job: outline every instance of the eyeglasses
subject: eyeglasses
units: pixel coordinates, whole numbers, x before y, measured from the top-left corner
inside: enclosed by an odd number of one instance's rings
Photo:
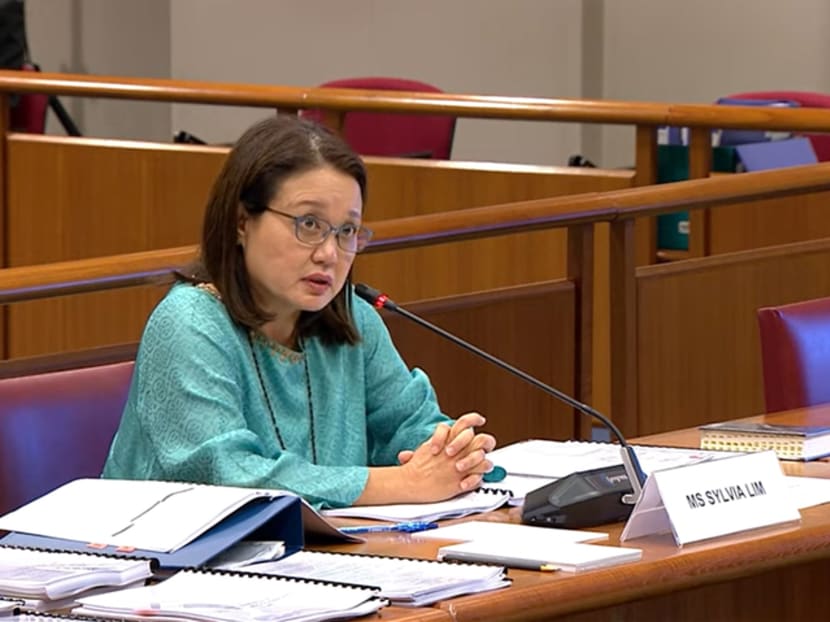
[[[358,253],[365,249],[374,233],[368,228],[352,223],[345,223],[337,227],[322,219],[312,214],[306,214],[297,216],[279,211],[268,206],[264,206],[266,210],[290,219],[294,220],[294,232],[297,239],[303,243],[316,246],[323,244],[328,238],[330,234],[334,233],[339,248],[348,253]]]

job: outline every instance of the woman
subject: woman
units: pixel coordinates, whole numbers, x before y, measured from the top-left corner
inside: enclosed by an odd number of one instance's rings
[[[104,477],[173,480],[291,490],[318,507],[438,501],[476,487],[492,465],[485,455],[495,447],[493,436],[474,432],[485,420],[477,413],[467,413],[454,422],[441,413],[428,379],[420,370],[407,370],[374,308],[353,295],[350,274],[355,255],[366,247],[372,233],[361,224],[367,182],[363,163],[340,138],[312,123],[281,116],[263,120],[246,131],[234,147],[212,189],[204,221],[199,262],[178,275],[178,281],[150,316],[141,343],[125,412],[104,469]]]

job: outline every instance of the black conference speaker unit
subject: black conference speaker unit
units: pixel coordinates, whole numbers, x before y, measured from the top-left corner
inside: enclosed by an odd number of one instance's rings
[[[633,493],[624,465],[611,466],[573,473],[532,491],[525,496],[521,517],[522,523],[539,526],[577,529],[626,520],[632,511],[633,505],[623,502],[623,496]]]

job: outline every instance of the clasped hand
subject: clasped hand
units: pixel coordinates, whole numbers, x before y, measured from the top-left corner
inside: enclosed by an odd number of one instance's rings
[[[476,433],[475,428],[483,426],[487,420],[479,413],[467,413],[458,418],[451,427],[447,422],[438,424],[431,437],[414,450],[406,450],[399,453],[398,457],[399,461],[413,485],[422,490],[426,497],[425,501],[434,501],[441,500],[478,487],[482,480],[482,476],[494,467],[486,455],[495,448],[496,440],[492,435],[484,433]]]

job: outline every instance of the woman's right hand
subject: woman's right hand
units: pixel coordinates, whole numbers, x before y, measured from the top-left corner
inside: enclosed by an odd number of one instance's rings
[[[458,468],[459,455],[449,455],[444,451],[434,452],[432,443],[428,440],[415,449],[408,461],[399,467],[402,478],[402,485],[413,497],[413,502],[430,502],[443,500],[473,489],[480,484],[482,474],[492,468],[492,464],[487,460],[478,461],[472,469],[462,470]]]

